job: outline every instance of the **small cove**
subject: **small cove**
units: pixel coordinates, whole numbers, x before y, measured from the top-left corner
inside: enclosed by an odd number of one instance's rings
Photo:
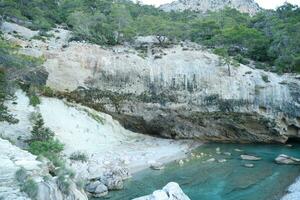
[[[126,181],[124,190],[112,192],[106,197],[101,199],[122,200],[127,200],[145,195],[150,194],[155,190],[160,189],[169,182],[173,181],[179,183],[184,192],[193,200],[251,200],[255,199],[260,200],[276,200],[281,198],[284,194],[288,186],[291,185],[300,174],[300,166],[292,165],[278,165],[273,160],[280,154],[284,154],[296,157],[300,157],[300,144],[293,144],[292,148],[284,145],[270,145],[254,144],[250,145],[240,144],[205,144],[195,150],[193,155],[206,155],[199,158],[195,156],[188,158],[190,162],[185,162],[183,166],[179,166],[178,162],[169,163],[164,170],[158,171],[147,169],[137,173],[130,180]],[[240,159],[240,154],[248,154],[262,157],[261,161],[245,161]],[[253,163],[255,168],[247,168],[243,166],[247,163]],[[206,162],[212,158],[216,158],[215,162]],[[216,149],[220,148],[222,154],[217,154]],[[217,161],[225,158],[227,161],[221,163]],[[231,155],[224,155],[225,151],[231,153]]]

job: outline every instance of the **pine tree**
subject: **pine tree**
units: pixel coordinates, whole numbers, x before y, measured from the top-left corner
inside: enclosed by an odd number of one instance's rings
[[[54,135],[54,131],[53,133],[49,128],[45,127],[44,126],[44,121],[40,113],[36,117],[35,122],[33,128],[31,132],[32,133],[32,137],[31,140],[34,141],[47,141],[53,139]]]

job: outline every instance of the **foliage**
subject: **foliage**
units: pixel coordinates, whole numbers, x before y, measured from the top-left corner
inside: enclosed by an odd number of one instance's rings
[[[31,199],[36,199],[36,198],[38,191],[38,186],[36,182],[28,176],[27,172],[24,168],[20,168],[20,169],[16,171],[15,176],[16,180],[19,182],[21,189],[21,191],[26,193]]]
[[[87,162],[88,158],[88,156],[83,152],[81,152],[77,151],[79,152],[74,152],[70,155],[70,159],[72,160],[84,162]]]
[[[25,182],[25,181],[28,177],[26,170],[22,167],[20,169],[16,171],[15,176],[16,180],[21,183]]]
[[[36,199],[38,192],[38,187],[37,183],[33,180],[29,178],[29,179],[26,180],[21,186],[21,191],[26,193],[31,199]]]
[[[64,146],[57,140],[50,140],[46,141],[35,141],[30,143],[29,146],[29,151],[34,154],[37,155],[41,155],[46,157],[50,159],[50,160],[55,159],[54,155],[56,155],[60,153],[63,150]]]
[[[33,28],[45,31],[57,24],[67,25],[74,33],[72,40],[83,40],[102,45],[116,45],[131,41],[137,36],[155,35],[162,46],[168,41],[173,43],[182,40],[190,40],[204,45],[211,48],[223,48],[227,50],[229,56],[239,56],[238,60],[242,62],[251,59],[259,63],[263,62],[267,65],[260,65],[268,70],[272,69],[278,72],[299,72],[300,42],[300,8],[287,3],[279,8],[275,11],[269,10],[263,11],[251,18],[248,14],[241,13],[234,9],[229,8],[216,12],[209,12],[204,15],[196,12],[187,11],[181,12],[172,12],[166,13],[152,6],[140,5],[127,0],[97,0],[93,1],[85,0],[64,0],[60,1],[54,0],[49,1],[43,0],[34,0],[30,1],[18,0],[5,0],[1,2],[0,10],[0,14],[8,19],[18,19],[20,23]],[[11,56],[7,55],[5,59],[9,61]],[[29,24],[24,22],[29,20]]]
[[[35,108],[38,104],[42,103],[40,101],[40,99],[37,95],[33,94],[35,95],[30,96],[30,105],[34,106]]]
[[[41,114],[38,113],[35,118],[34,121],[35,121],[33,127],[32,132],[31,130],[32,137],[31,135],[31,140],[36,141],[47,141],[52,140],[54,136],[54,132],[53,132],[49,129],[50,128],[44,127],[44,121],[41,115]]]
[[[266,75],[262,75],[262,80],[267,83],[270,82],[269,79],[270,78]]]
[[[34,123],[33,128],[31,132],[31,139],[29,142],[29,151],[34,154],[37,155],[46,157],[56,165],[58,166],[62,164],[60,161],[59,154],[63,151],[64,147],[65,146],[58,141],[58,140],[54,139],[54,132],[52,132],[49,128],[45,127],[44,126],[44,122],[42,116],[38,112],[33,118]]]
[[[226,65],[228,70],[228,75],[231,76],[231,66],[238,67],[239,65],[239,63],[235,60],[230,57],[226,49],[222,48],[218,49],[217,48],[214,52],[219,55],[221,56],[220,59],[220,64],[222,65]]]
[[[16,119],[11,115],[9,113],[6,106],[4,105],[4,101],[8,99],[12,96],[11,93],[10,89],[12,84],[12,82],[9,77],[9,74],[13,74],[13,72],[26,67],[35,67],[41,64],[44,60],[40,58],[34,58],[29,56],[18,54],[17,50],[18,52],[19,47],[9,42],[4,40],[0,33],[0,121],[6,121],[10,123],[16,123],[19,121]]]
[[[57,184],[59,188],[64,194],[68,195],[69,193],[72,181],[73,178],[74,180],[75,174],[72,170],[71,170],[64,167],[62,168],[60,168],[58,172]]]

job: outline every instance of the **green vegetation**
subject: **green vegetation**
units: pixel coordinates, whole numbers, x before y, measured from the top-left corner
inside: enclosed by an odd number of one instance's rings
[[[28,149],[31,153],[35,155],[44,157],[50,160],[55,167],[54,171],[50,171],[50,174],[57,176],[57,184],[61,192],[65,194],[69,194],[71,183],[75,176],[74,172],[66,168],[65,163],[60,154],[64,150],[64,145],[54,138],[54,132],[48,128],[44,126],[44,121],[40,113],[35,113],[30,117],[33,122],[33,128],[31,132],[32,133],[31,140],[28,141],[29,145],[29,149]],[[24,185],[26,191],[31,194],[34,194],[34,186],[32,182],[28,181],[28,183]],[[23,177],[22,172],[19,172],[15,177]],[[81,159],[81,155],[78,154]]]
[[[33,95],[31,96],[30,97],[30,105],[34,106],[35,107],[39,104],[41,103],[39,97],[37,95]]]
[[[83,152],[75,152],[71,154],[70,157],[71,160],[79,161],[83,162],[87,162],[88,158],[88,156]]]
[[[69,28],[74,32],[74,37],[70,40],[83,40],[102,45],[112,45],[121,44],[126,41],[131,41],[137,36],[155,35],[159,41],[160,45],[164,46],[168,43],[175,43],[182,40],[190,40],[201,44],[211,48],[221,48],[225,49],[230,57],[234,57],[237,61],[247,64],[247,59],[251,59],[257,62],[257,66],[264,69],[279,72],[300,72],[300,8],[290,4],[286,4],[280,7],[275,11],[270,10],[264,11],[251,18],[248,14],[243,14],[234,9],[228,8],[222,11],[204,14],[188,11],[167,13],[151,6],[135,4],[128,0],[119,0],[115,1],[107,0],[97,0],[93,1],[85,0],[64,0],[60,1],[52,0],[48,1],[42,0],[22,1],[24,0],[6,0],[1,2],[0,13],[3,17],[9,20],[18,21],[31,28],[43,30],[44,33],[56,24],[61,24]]]
[[[27,67],[36,67],[44,62],[44,58],[34,58],[29,56],[23,55],[17,53],[19,47],[9,42],[4,40],[0,32],[0,121],[6,121],[10,123],[16,123],[19,121],[9,114],[6,106],[4,105],[4,101],[12,97],[11,86],[15,83],[10,77],[10,75],[19,70],[23,69]],[[38,103],[36,98],[31,100],[33,104]]]
[[[64,167],[62,167],[62,168],[58,170],[57,175],[58,176],[57,180],[57,184],[59,188],[63,193],[68,195],[70,190],[71,183],[75,176],[75,173],[71,170]]]
[[[36,182],[32,179],[30,177],[27,173],[25,169],[24,168],[20,168],[20,169],[16,171],[15,176],[16,180],[18,181],[20,185],[21,191],[26,193],[31,199],[36,199],[38,192],[38,186]]]
[[[34,123],[33,128],[31,132],[32,134],[31,139],[29,142],[29,151],[34,154],[39,156],[43,156],[47,158],[51,161],[54,163],[52,164],[60,165],[61,163],[59,157],[64,147],[65,146],[58,141],[58,140],[54,139],[54,134],[49,128],[45,127],[44,126],[44,122],[42,116],[38,113],[33,118]]]
[[[33,180],[29,178],[29,179],[26,180],[21,186],[21,191],[26,193],[31,199],[36,199],[38,192],[38,187],[37,183]]]

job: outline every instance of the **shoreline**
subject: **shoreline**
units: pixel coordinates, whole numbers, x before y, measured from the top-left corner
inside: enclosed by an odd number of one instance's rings
[[[295,180],[286,190],[286,194],[282,197],[281,198],[280,200],[299,200],[300,198],[300,174]]]
[[[155,161],[160,163],[164,165],[171,164],[169,163],[175,162],[188,157],[191,152],[205,143],[199,141],[195,141],[185,140],[192,143],[191,144],[191,145],[183,151],[179,152],[177,152],[172,155],[161,157]],[[151,164],[149,163],[145,163],[140,165],[129,167],[129,171],[132,175],[133,176],[142,171],[150,168]]]

